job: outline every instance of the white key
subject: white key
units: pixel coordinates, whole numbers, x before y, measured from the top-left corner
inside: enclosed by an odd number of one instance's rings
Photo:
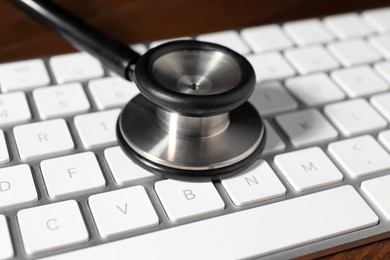
[[[27,254],[30,255],[34,255],[46,251],[82,243],[88,241],[89,236],[77,203],[76,201],[72,200],[31,208],[25,209],[18,212],[17,216],[24,247]]]
[[[317,73],[319,74],[314,74],[292,78],[286,79],[285,84],[289,91],[293,93],[297,98],[307,106],[315,106],[323,104],[341,100],[345,98],[345,94],[339,88],[326,74],[322,73]]]
[[[8,227],[6,218],[4,215],[0,215],[0,249],[1,247],[0,254],[0,259],[2,260],[9,259],[13,258],[14,254],[12,243]]]
[[[381,59],[380,55],[364,41],[360,39],[352,40],[332,43],[328,45],[329,51],[345,66],[351,66],[375,62]]]
[[[338,132],[334,128],[317,110],[313,109],[307,109],[309,110],[304,110],[290,113],[282,115],[276,116],[275,120],[287,135],[291,143],[296,147],[301,147],[318,143],[326,142],[334,139],[338,136]]]
[[[390,31],[390,8],[383,8],[379,9],[371,10],[363,12],[363,15],[365,19],[372,27],[372,28],[378,32],[386,32]]]
[[[36,89],[33,91],[33,95],[40,117],[43,119],[49,119],[59,117],[63,117],[80,113],[85,112],[90,109],[90,105],[86,95],[80,83],[73,83],[71,84]]]
[[[324,107],[324,112],[327,116],[332,122],[339,130],[345,136],[350,136],[368,133],[372,131],[377,131],[386,127],[387,123],[385,119],[377,112],[372,108],[366,100],[362,99],[355,99],[328,105]]]
[[[170,220],[175,222],[199,216],[201,216],[216,212],[222,211],[225,207],[224,203],[214,186],[212,182],[195,183],[170,180],[165,180],[156,182],[155,187],[156,192]]]
[[[20,158],[23,160],[32,160],[45,157],[52,157],[64,154],[73,150],[74,148],[74,144],[65,120],[61,119],[53,119],[55,120],[45,121],[24,125],[16,126],[13,130]]]
[[[291,47],[293,44],[286,36],[278,25],[270,25],[266,26],[260,26],[243,29],[241,32],[243,39],[247,42],[254,52],[260,53],[261,52],[282,50]]]
[[[332,79],[346,92],[348,96],[352,98],[365,96],[380,92],[385,91],[389,89],[389,84],[380,77],[368,66],[358,66],[360,67],[355,67],[338,70],[331,73]]]
[[[19,90],[25,90],[41,86],[49,85],[50,79],[43,61],[39,59],[35,59],[33,60],[22,61],[14,62],[10,63],[0,64],[0,84],[2,92],[9,92]]]
[[[272,114],[294,110],[298,107],[297,102],[291,96],[283,87],[280,82],[268,82],[257,85],[252,95],[249,100],[253,104],[260,114],[264,116]]]
[[[31,171],[29,166],[25,164],[13,166],[0,169],[0,209],[6,208],[11,206],[15,207],[16,206],[24,205],[38,200],[38,197],[35,186],[32,176]]]
[[[166,39],[154,41],[150,43],[149,48],[154,48],[162,44],[173,41],[184,40],[190,40],[193,38],[189,37],[178,37],[174,38]]]
[[[88,86],[94,100],[99,110],[100,109],[107,109],[117,107],[121,107],[125,105],[131,99],[140,93],[134,82],[127,81],[119,77],[110,77],[106,78],[96,79],[90,81]]]
[[[117,119],[120,113],[120,109],[111,110],[99,112],[76,116],[74,120],[76,128],[78,132],[83,145],[87,149],[92,149],[98,147],[111,145],[116,144],[116,131],[115,131]]]
[[[227,47],[243,55],[248,54],[250,51],[249,47],[247,46],[236,31],[224,31],[220,32],[212,33],[200,35],[196,39],[200,41],[210,42],[222,45]]]
[[[22,92],[12,92],[14,93],[2,94],[0,96],[0,127],[6,127],[26,122],[31,119],[31,114],[27,100],[25,94]]]
[[[88,201],[94,219],[101,237],[105,238],[109,238],[119,234],[140,230],[156,226],[159,224],[159,219],[151,203],[145,190],[142,186],[137,186],[128,188],[104,193],[91,196]]]
[[[374,48],[383,56],[388,59],[390,59],[390,35],[381,35],[379,36],[375,36],[370,38],[369,41]]]
[[[86,53],[81,52],[79,53],[66,54],[50,57],[50,64],[53,73],[56,79],[57,83],[61,84],[70,82],[86,80],[103,76],[104,72],[103,68],[99,61],[90,55]]]
[[[332,32],[340,39],[344,39],[356,37],[361,37],[369,35],[373,33],[370,27],[365,24],[357,14],[353,13],[346,14],[332,16],[329,16],[324,19],[324,23],[327,27]]]
[[[343,175],[322,150],[318,147],[314,147],[306,149],[287,153],[275,156],[274,160],[276,165],[296,191],[303,191],[343,181]]]
[[[304,20],[285,23],[283,27],[285,31],[289,34],[296,43],[301,46],[305,45],[323,43],[331,41],[334,39],[333,35],[328,32],[321,23],[318,19],[307,19],[309,20]]]
[[[390,121],[390,93],[382,93],[384,94],[379,94],[371,97],[370,99],[370,103],[389,121]]]
[[[142,180],[146,178],[154,177],[155,175],[149,172],[132,162],[123,152],[120,147],[111,147],[104,150],[104,156],[116,183],[123,185],[131,183],[135,181]]]
[[[390,168],[390,155],[386,152],[384,148],[379,145],[372,136],[367,135],[340,141],[329,144],[328,149],[329,153],[344,170],[346,172],[353,177],[359,177],[365,175],[373,174],[377,172],[386,170]]]
[[[10,161],[7,145],[5,138],[3,130],[0,129],[0,164],[4,164]]]
[[[375,205],[387,219],[390,219],[390,204],[388,203],[388,199],[390,196],[390,189],[388,189],[388,188],[390,184],[390,175],[385,175],[387,176],[384,176],[362,182],[361,187],[363,191],[367,196]]]
[[[45,160],[40,163],[41,170],[49,196],[56,199],[65,197],[71,195],[89,192],[105,187],[105,180],[95,155],[91,152],[86,152],[77,154]]]
[[[286,147],[285,143],[283,141],[276,132],[271,126],[268,121],[264,121],[266,128],[267,137],[266,144],[262,153],[262,155],[267,155],[273,153],[279,152],[284,150]]]
[[[287,59],[291,62],[298,71],[302,74],[325,71],[331,70],[339,67],[339,63],[326,51],[324,47],[320,46],[311,46],[297,49],[293,49],[285,51],[285,55]]]
[[[131,44],[130,47],[137,52],[142,55],[148,50],[146,46],[143,44]]]
[[[253,208],[235,213],[209,219],[171,228],[141,236],[126,239],[47,258],[52,260],[71,259],[92,259],[98,256],[103,259],[128,258],[141,259],[240,259],[257,258],[261,256],[347,233],[373,226],[377,224],[379,219],[369,206],[351,186],[344,186],[276,203]],[[216,241],[222,241],[222,248],[216,245]],[[152,245],[154,250],[144,250]]]
[[[378,134],[378,139],[383,146],[389,151],[390,151],[390,130],[386,130],[381,132]]]
[[[264,54],[256,54],[247,56],[248,61],[251,63],[255,71],[256,75],[257,82],[264,81],[280,79],[295,75],[295,70],[287,62],[280,53],[268,53]]]
[[[267,163],[266,161],[260,160],[247,170],[240,174],[230,178],[220,181],[235,205],[242,206],[282,196],[286,193],[286,189],[273,171]]]
[[[386,82],[390,82],[390,61],[386,61],[388,62],[383,62],[375,64],[375,70],[383,77],[388,81]]]

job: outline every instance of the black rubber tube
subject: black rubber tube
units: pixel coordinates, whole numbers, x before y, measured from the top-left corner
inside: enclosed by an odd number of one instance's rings
[[[39,21],[47,26],[70,42],[77,49],[88,52],[97,58],[107,67],[115,72],[122,77],[133,81],[132,68],[136,63],[140,56],[137,52],[133,51],[129,46],[108,36],[97,30],[63,8],[50,0],[9,0],[14,4],[31,15]]]

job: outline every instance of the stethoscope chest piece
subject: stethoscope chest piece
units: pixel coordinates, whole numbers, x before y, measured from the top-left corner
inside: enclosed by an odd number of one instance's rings
[[[134,79],[142,94],[137,96],[126,105],[118,120],[117,131],[119,143],[124,151],[134,162],[152,172],[173,179],[197,181],[214,180],[229,176],[243,170],[257,159],[265,144],[265,128],[261,118],[256,110],[247,100],[254,90],[256,78],[253,69],[247,60],[240,55],[220,45],[194,41],[178,41],[162,45],[149,51],[137,62],[134,73]]]

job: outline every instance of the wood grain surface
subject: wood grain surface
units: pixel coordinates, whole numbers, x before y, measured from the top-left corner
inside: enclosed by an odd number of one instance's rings
[[[58,0],[58,2],[96,27],[113,37],[129,43],[143,42],[148,41],[185,35],[191,35],[209,32],[291,20],[366,9],[390,5],[390,0],[250,0],[87,0]],[[0,63],[13,60],[32,58],[74,51],[72,47],[59,37],[42,26],[15,8],[6,0],[0,0]],[[373,243],[321,258],[324,259],[390,259],[390,239]]]

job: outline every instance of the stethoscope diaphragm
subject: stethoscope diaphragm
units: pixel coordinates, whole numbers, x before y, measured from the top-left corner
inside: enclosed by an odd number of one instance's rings
[[[265,128],[257,111],[247,100],[255,88],[255,75],[252,67],[247,60],[240,55],[220,45],[195,41],[177,41],[165,44],[151,50],[141,57],[135,67],[134,78],[143,95],[138,96],[129,102],[120,115],[117,127],[117,135],[122,149],[134,162],[150,171],[166,177],[183,180],[215,180],[232,175],[244,169],[257,159],[264,146],[265,140]]]

